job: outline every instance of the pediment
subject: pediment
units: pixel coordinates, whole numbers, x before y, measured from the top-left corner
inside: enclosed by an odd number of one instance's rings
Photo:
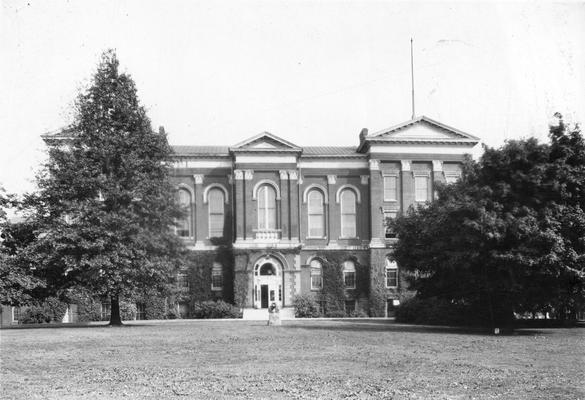
[[[301,149],[296,145],[268,132],[264,132],[237,144],[230,149],[233,151],[284,151],[286,152],[291,151],[300,151]]]
[[[375,133],[368,137],[369,139],[395,141],[428,141],[432,142],[451,141],[479,141],[476,137],[423,116]]]

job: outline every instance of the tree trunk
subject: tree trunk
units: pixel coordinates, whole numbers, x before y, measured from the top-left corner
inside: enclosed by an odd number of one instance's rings
[[[111,312],[109,325],[112,326],[122,326],[122,322],[120,314],[119,297],[118,295],[115,295],[111,296]]]

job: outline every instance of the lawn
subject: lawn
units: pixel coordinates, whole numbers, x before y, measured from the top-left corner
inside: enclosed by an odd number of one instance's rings
[[[400,325],[384,320],[316,321],[285,321],[282,327],[270,327],[261,322],[247,321],[203,321],[135,322],[121,328],[97,326],[36,329],[12,329],[0,331],[1,386],[0,399],[153,399],[178,398],[233,399],[237,398],[264,399],[286,398],[297,399],[331,398],[392,399],[585,399],[585,328],[520,331],[510,336],[491,336],[457,330]]]

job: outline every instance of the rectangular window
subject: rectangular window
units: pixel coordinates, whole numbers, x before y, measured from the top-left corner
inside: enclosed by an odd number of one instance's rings
[[[355,313],[356,307],[356,301],[354,300],[346,300],[345,303],[345,311],[346,315],[350,315],[354,313]]]
[[[137,310],[136,319],[139,320],[145,320],[146,318],[146,305],[143,303],[137,303],[136,306]]]
[[[390,288],[394,288],[398,286],[398,270],[396,269],[391,269],[387,268],[386,271],[386,287]]]
[[[355,271],[347,271],[345,272],[344,273],[344,279],[345,287],[348,289],[353,289],[356,287],[355,276]]]
[[[384,201],[396,201],[397,199],[397,176],[384,176]]]
[[[221,273],[214,272],[212,275],[212,290],[222,290],[223,286],[223,278]]]
[[[21,316],[21,307],[12,307],[12,323],[18,324],[20,320]]]
[[[177,287],[183,289],[183,288],[187,289],[189,288],[189,284],[187,274],[183,273],[178,273],[177,276]]]
[[[445,173],[445,175],[446,183],[449,184],[455,183],[459,178],[460,180],[460,173],[456,172],[452,172],[448,173]]]
[[[423,202],[428,200],[428,186],[429,178],[426,176],[415,176],[415,200]]]
[[[111,311],[111,303],[107,302],[109,303],[102,303],[101,306],[101,319],[102,321],[106,321],[110,319]]]

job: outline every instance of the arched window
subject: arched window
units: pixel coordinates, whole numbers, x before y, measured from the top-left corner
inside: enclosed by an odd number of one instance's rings
[[[353,261],[345,261],[343,264],[343,270],[344,282],[346,289],[355,289],[356,285],[356,270],[355,265]]]
[[[183,214],[181,218],[177,220],[176,230],[176,234],[180,237],[192,237],[192,207],[191,194],[188,190],[180,188],[177,193],[177,201],[183,212]]]
[[[346,238],[352,238],[356,237],[356,196],[354,192],[350,189],[346,189],[341,192],[340,198],[341,208],[341,237]]]
[[[311,290],[318,290],[322,289],[322,265],[320,261],[315,259],[310,262],[311,274]]]
[[[323,193],[319,190],[314,189],[309,192],[308,197],[308,236],[314,238],[323,238],[325,235],[325,224],[324,201]]]
[[[224,217],[225,213],[224,206],[225,202],[223,190],[216,188],[210,190],[208,194],[209,216],[209,237],[212,238],[216,237],[220,238],[224,236],[224,223],[225,219]]]
[[[214,262],[212,268],[212,276],[211,289],[214,290],[222,290],[223,288],[223,268],[221,264],[217,262]]]
[[[389,257],[386,257],[385,264],[385,272],[386,288],[396,288],[398,285],[398,267],[396,262],[391,260]]]
[[[258,190],[257,194],[258,208],[258,229],[263,230],[272,230],[276,229],[276,191],[271,185],[262,185]]]

